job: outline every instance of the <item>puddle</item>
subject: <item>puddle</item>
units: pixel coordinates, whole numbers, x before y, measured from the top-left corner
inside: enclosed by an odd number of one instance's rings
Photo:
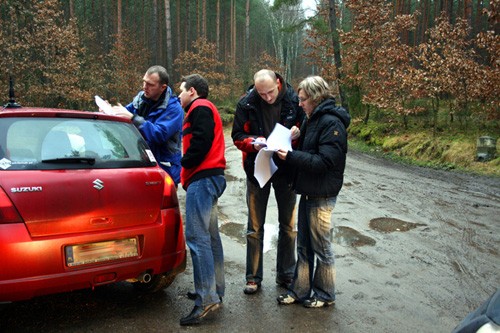
[[[340,244],[346,246],[358,247],[365,246],[373,246],[377,243],[373,238],[368,237],[349,227],[341,226],[339,227],[333,227],[333,233],[334,243]],[[219,230],[222,233],[241,244],[246,245],[246,225],[232,222],[226,222],[220,226]],[[265,223],[264,246],[264,253],[268,252],[269,250],[278,248],[277,247],[279,227],[277,225]]]
[[[244,225],[232,222],[228,222],[223,224],[219,227],[219,231],[237,242],[242,244],[246,244],[246,234],[245,236],[246,226],[244,226]]]
[[[397,232],[405,232],[416,228],[420,226],[426,226],[426,224],[422,224],[409,222],[401,220],[394,218],[388,218],[382,217],[384,218],[376,218],[371,220],[369,224],[370,228],[377,231],[386,233]]]
[[[226,222],[219,227],[219,231],[239,243],[246,245],[246,225],[236,223],[232,222]],[[279,230],[278,226],[270,223],[265,223],[264,244],[263,249],[264,253],[265,253],[272,249],[277,249],[278,234]]]
[[[240,180],[236,177],[227,173],[225,173],[225,178],[227,182],[237,181]]]
[[[373,246],[377,243],[375,240],[360,233],[352,228],[343,226],[333,227],[333,233],[334,243],[337,243],[346,246],[358,247],[365,246]]]

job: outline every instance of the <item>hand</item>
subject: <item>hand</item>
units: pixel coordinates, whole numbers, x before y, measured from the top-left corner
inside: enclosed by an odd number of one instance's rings
[[[266,143],[267,142],[266,138],[262,137],[257,137],[254,141],[254,148],[258,151],[267,146]]]
[[[283,160],[287,160],[286,159],[288,152],[288,151],[281,149],[280,149],[276,152],[278,156],[278,157]]]
[[[133,115],[133,114],[120,104],[117,105],[112,107],[112,109],[115,115],[116,115],[130,119],[132,119]]]
[[[291,139],[294,140],[298,138],[299,136],[300,138],[300,131],[298,127],[296,126],[294,126],[290,129],[291,133]]]

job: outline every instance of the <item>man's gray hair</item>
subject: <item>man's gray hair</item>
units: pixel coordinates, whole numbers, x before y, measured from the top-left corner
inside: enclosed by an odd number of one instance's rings
[[[164,84],[168,85],[169,83],[169,76],[167,71],[163,66],[157,65],[153,65],[155,66],[151,66],[147,71],[146,74],[149,75],[156,73],[158,74],[160,80],[160,84]]]

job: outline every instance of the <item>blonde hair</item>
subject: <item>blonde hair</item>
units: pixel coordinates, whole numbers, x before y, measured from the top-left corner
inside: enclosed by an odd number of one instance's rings
[[[303,91],[316,105],[320,104],[324,100],[330,98],[335,98],[330,87],[326,81],[322,77],[318,76],[310,76],[299,83],[298,87],[298,92]]]

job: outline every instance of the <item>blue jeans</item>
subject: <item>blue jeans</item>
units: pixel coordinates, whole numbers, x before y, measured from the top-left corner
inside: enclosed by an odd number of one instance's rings
[[[188,186],[186,194],[186,219],[185,223],[186,227],[186,242],[190,250],[193,267],[195,290],[198,296],[194,303],[199,306],[205,306],[211,304],[220,302],[219,298],[224,296],[225,289],[224,266],[224,255],[218,227],[217,208],[218,199],[223,193],[226,187],[226,182],[224,176],[212,176],[200,179],[193,182]]]
[[[336,202],[336,197],[324,198],[308,198],[302,194],[299,204],[298,223],[297,248],[298,258],[295,272],[294,281],[291,288],[294,297],[302,302],[312,296],[324,301],[335,301],[335,283],[336,273],[334,259],[334,253],[332,247],[332,215]]]
[[[247,282],[254,282],[260,284],[263,278],[263,257],[264,235],[264,226],[271,185],[273,186],[278,208],[278,217],[279,227],[276,270],[277,274],[276,281],[291,280],[293,277],[296,260],[295,257],[295,244],[296,232],[294,231],[296,195],[291,189],[287,182],[285,177],[278,177],[267,183],[263,188],[247,179],[247,194],[246,198],[248,207],[247,242],[246,275]]]

